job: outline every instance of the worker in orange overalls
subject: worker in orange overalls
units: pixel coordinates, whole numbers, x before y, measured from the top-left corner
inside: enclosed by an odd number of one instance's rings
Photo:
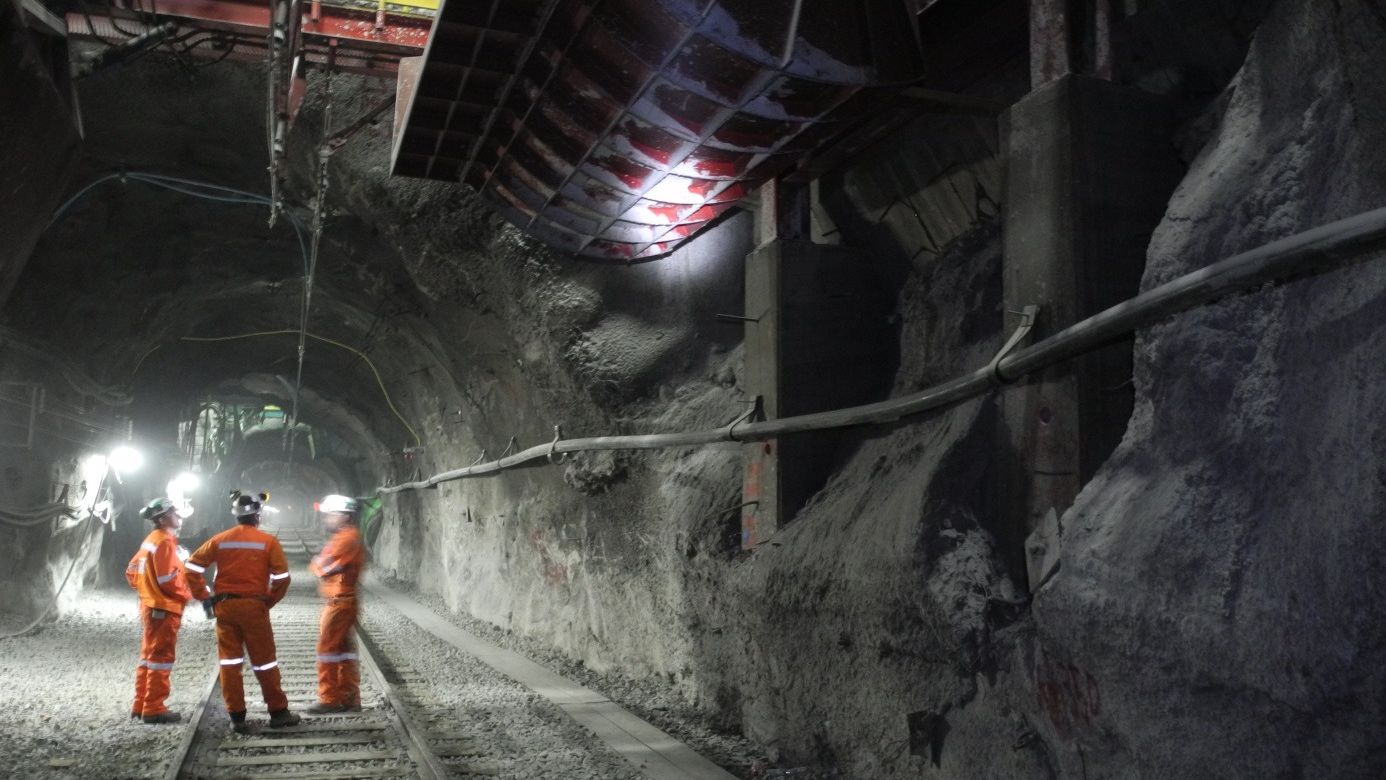
[[[142,719],[145,724],[178,723],[181,719],[180,714],[167,709],[165,701],[170,692],[170,677],[175,659],[175,646],[184,606],[193,597],[182,577],[183,567],[176,538],[183,522],[172,501],[159,497],[141,509],[140,516],[153,522],[155,528],[145,539],[127,566],[126,575],[130,585],[139,593],[143,631],[135,684],[135,697],[131,712],[131,719]]]
[[[268,494],[253,496],[235,493],[232,507],[238,526],[213,536],[187,560],[187,576],[193,594],[201,601],[209,616],[215,616],[222,693],[236,733],[249,733],[241,670],[247,650],[270,715],[269,726],[277,728],[298,724],[300,717],[289,710],[287,697],[281,689],[274,637],[268,611],[286,595],[290,582],[287,559],[277,538],[259,529],[261,507]],[[216,566],[215,595],[207,588],[204,576],[208,566]]]
[[[341,495],[328,495],[319,504],[323,524],[330,536],[328,543],[310,564],[310,570],[320,578],[319,591],[325,602],[320,621],[320,633],[317,647],[318,703],[307,708],[307,713],[320,714],[360,710],[358,656],[352,636],[358,613],[356,586],[364,570],[365,552],[355,518],[360,508],[357,500]]]

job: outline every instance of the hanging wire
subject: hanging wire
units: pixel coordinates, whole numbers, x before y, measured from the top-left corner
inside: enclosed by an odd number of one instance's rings
[[[216,184],[145,172],[117,172],[107,174],[91,182],[72,196],[56,210],[48,225],[49,229],[64,217],[69,209],[91,190],[108,181],[117,180],[123,182],[130,180],[191,196],[217,202],[254,205],[270,205],[272,200],[265,196]],[[310,268],[308,246],[304,236],[304,226],[292,212],[285,212],[296,233],[300,249],[305,276]]]
[[[421,438],[395,406],[378,369],[366,354],[360,350],[342,342],[311,333],[306,334],[308,338],[334,346],[350,352],[363,360],[371,371],[389,409],[410,434],[416,445],[421,445]],[[282,330],[266,331],[217,337],[199,337],[187,336],[179,339],[185,342],[220,342],[259,337],[286,335],[297,335],[300,331],[288,329]]]
[[[320,251],[328,191],[328,163],[330,159],[330,151],[327,144],[329,138],[333,105],[332,84],[332,72],[330,68],[325,73],[325,103],[322,122],[322,141],[318,150],[316,191],[308,267],[304,283],[297,352],[297,366],[289,422],[285,429],[285,436],[287,448],[286,470],[292,466],[293,462],[296,437],[293,433],[297,426],[299,401],[301,393],[306,349],[307,333],[315,273]]]

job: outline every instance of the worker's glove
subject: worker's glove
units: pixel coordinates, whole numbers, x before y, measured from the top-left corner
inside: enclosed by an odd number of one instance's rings
[[[206,617],[208,620],[215,619],[214,602],[211,598],[200,600]]]

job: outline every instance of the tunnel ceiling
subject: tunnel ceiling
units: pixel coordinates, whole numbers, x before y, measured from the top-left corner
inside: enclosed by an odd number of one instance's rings
[[[271,230],[261,208],[202,200],[136,183],[111,181],[90,191],[46,233],[17,293],[7,305],[6,323],[41,338],[63,354],[80,355],[91,373],[103,381],[135,391],[139,415],[182,413],[204,397],[229,390],[254,394],[266,402],[285,403],[290,393],[279,384],[255,379],[274,374],[294,379],[297,335],[271,335],[221,342],[187,343],[183,336],[219,337],[297,329],[301,313],[303,258],[293,232],[283,221]],[[123,71],[83,93],[89,132],[83,182],[105,169],[164,170],[174,166],[183,177],[233,183],[259,149],[258,135],[244,130],[236,120],[258,92],[254,72],[228,64],[202,77],[203,86],[177,94],[178,74],[155,63],[138,72]],[[390,349],[389,313],[411,302],[414,288],[394,249],[369,226],[351,217],[336,217],[325,239],[309,330],[366,352],[388,378],[403,367],[407,350]],[[391,416],[378,414],[384,404],[367,366],[352,352],[313,340],[307,345],[302,420],[332,429],[363,453],[412,444],[412,438]],[[223,98],[205,106],[205,120],[193,129],[173,122],[141,135],[143,123],[183,110],[212,84]],[[131,80],[147,89],[123,89]]]
[[[866,111],[887,87],[918,80],[924,65],[913,4],[892,0],[843,3],[832,0],[454,0],[441,5],[424,57],[402,62],[393,170],[395,174],[469,183],[488,198],[508,220],[555,247],[582,256],[626,261],[663,255],[695,235],[765,181],[791,170]]]

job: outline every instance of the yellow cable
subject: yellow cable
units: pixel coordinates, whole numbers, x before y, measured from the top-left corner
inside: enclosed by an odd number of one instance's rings
[[[395,406],[380,374],[370,359],[362,351],[341,342],[307,332],[307,337],[350,351],[365,361],[372,372],[383,395],[390,409],[413,437],[416,445],[421,445],[421,438],[400,413]],[[195,342],[218,342],[265,336],[286,335],[299,335],[299,330],[278,330],[257,332],[219,337],[181,337],[180,341]]]

